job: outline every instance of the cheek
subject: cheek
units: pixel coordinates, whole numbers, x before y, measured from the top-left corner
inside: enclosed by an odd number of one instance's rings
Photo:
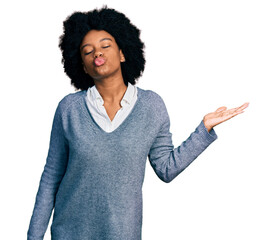
[[[112,58],[113,61],[120,61],[121,57],[120,51],[117,49],[110,49],[106,54],[108,58]]]
[[[83,69],[85,73],[88,73],[87,68],[84,62],[83,65]]]

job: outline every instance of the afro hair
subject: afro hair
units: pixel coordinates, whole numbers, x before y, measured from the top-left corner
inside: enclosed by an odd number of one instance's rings
[[[139,78],[144,70],[145,65],[144,48],[144,44],[140,39],[140,30],[130,22],[130,20],[122,13],[104,6],[103,8],[94,10],[87,12],[75,12],[66,19],[63,23],[63,33],[60,37],[59,46],[62,52],[62,61],[65,73],[68,75],[71,80],[71,84],[75,87],[76,90],[86,90],[90,87],[94,86],[94,79],[84,72],[80,51],[80,45],[85,35],[91,30],[103,30],[112,35],[125,56],[126,61],[121,64],[122,73],[125,85],[129,82],[135,86],[137,78]]]

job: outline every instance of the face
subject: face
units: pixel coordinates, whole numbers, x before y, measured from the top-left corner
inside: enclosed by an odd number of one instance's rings
[[[126,61],[122,52],[119,48],[114,38],[107,32],[103,30],[91,30],[84,37],[80,47],[80,51],[84,67],[84,71],[88,74],[95,80],[99,80],[104,78],[113,77],[122,77],[121,68],[121,62]]]

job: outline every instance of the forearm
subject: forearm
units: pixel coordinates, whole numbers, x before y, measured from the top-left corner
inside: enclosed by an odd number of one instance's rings
[[[159,149],[159,158],[157,162],[153,157],[151,162],[154,169],[159,178],[165,182],[170,182],[180,173],[187,167],[215,140],[216,140],[217,136],[214,130],[212,128],[209,133],[202,121],[196,129],[189,137],[186,141],[182,142],[182,144],[176,148],[173,148],[173,145],[168,145],[165,149],[164,147]]]
[[[41,183],[37,192],[35,204],[31,220],[30,221],[29,227],[27,235],[28,236],[27,240],[42,240],[46,231],[54,206],[54,202],[56,191],[56,189],[46,188],[45,184]]]
[[[28,240],[42,240],[48,226],[49,220],[51,216],[54,207],[56,194],[58,190],[61,181],[65,173],[67,167],[68,155],[69,151],[67,141],[64,136],[60,108],[57,108],[54,119],[51,133],[50,144],[47,158],[44,170],[41,176],[38,192],[37,192],[35,204],[28,231]]]

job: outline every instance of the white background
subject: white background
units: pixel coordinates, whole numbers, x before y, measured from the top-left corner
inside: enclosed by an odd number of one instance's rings
[[[175,147],[182,143],[197,126],[206,113],[216,110],[219,106],[235,107],[249,101],[250,105],[246,112],[215,128],[218,138],[205,152],[171,183],[165,184],[158,179],[148,163],[143,191],[144,197],[143,240],[165,239],[182,240],[213,240],[276,239],[276,185],[275,122],[276,36],[276,13],[275,1],[235,0],[152,1],[20,1],[1,2],[0,27],[1,92],[0,96],[1,112],[0,134],[1,138],[0,164],[1,210],[1,239],[25,239],[41,174],[46,160],[53,117],[58,103],[65,95],[74,91],[69,79],[63,72],[58,40],[62,32],[62,21],[74,11],[88,11],[105,4],[126,14],[141,31],[141,37],[146,46],[146,68],[137,86],[157,92],[165,101],[171,120],[171,130]],[[44,239],[50,239],[49,227]]]

